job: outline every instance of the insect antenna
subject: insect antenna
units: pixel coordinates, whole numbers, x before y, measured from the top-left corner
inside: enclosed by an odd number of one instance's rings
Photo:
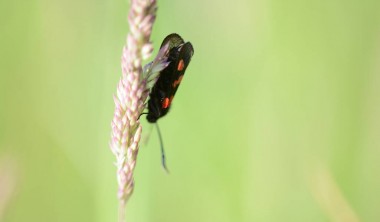
[[[144,145],[147,145],[148,144],[151,133],[152,132],[153,124],[149,124],[150,126],[147,134],[144,136],[143,141]]]
[[[169,171],[166,165],[166,159],[164,149],[164,147],[161,134],[158,124],[157,123],[155,124],[156,126],[159,137],[161,149],[162,159],[162,163],[163,167],[168,174],[169,172]]]

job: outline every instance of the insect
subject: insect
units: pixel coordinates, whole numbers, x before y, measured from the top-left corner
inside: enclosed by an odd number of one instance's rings
[[[168,66],[160,72],[159,76],[149,95],[147,120],[151,123],[155,123],[158,119],[166,115],[170,108],[172,101],[179,86],[183,78],[184,74],[194,52],[192,45],[189,41],[185,43],[183,39],[177,34],[174,33],[167,36],[163,41],[161,45],[161,49],[165,44],[169,44],[169,49],[168,62],[170,62]]]
[[[173,99],[184,76],[185,71],[189,64],[194,52],[193,46],[190,42],[186,42],[177,34],[174,33],[167,36],[163,41],[161,45],[161,48],[167,44],[169,45],[168,51],[169,50],[167,62],[170,62],[168,66],[161,71],[158,78],[156,82],[153,86],[151,91],[149,95],[148,106],[148,112],[146,117],[148,122],[152,123],[156,123],[158,119],[166,115],[170,109]],[[162,142],[161,135],[158,124],[156,124],[159,135],[161,145],[162,161],[163,167],[167,170],[165,159],[165,155]]]

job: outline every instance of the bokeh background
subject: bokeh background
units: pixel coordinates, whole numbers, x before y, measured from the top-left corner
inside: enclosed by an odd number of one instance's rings
[[[159,143],[156,132],[152,132],[149,144],[141,145],[135,174],[135,191],[127,206],[127,221],[217,221],[221,222],[282,221],[296,222],[313,221],[380,221],[380,0],[353,1],[339,0],[306,1],[256,0],[166,1],[158,0],[159,10],[152,37],[156,52],[163,38],[175,31],[194,44],[195,53],[168,116],[159,121],[165,145],[170,175],[161,168]],[[10,1],[2,0],[0,4],[0,221],[12,222],[29,221],[117,221],[117,207],[114,157],[108,147],[110,128],[114,107],[112,96],[116,91],[116,85],[121,75],[120,58],[128,28],[126,20],[129,5],[127,0],[80,0],[54,1],[48,0]],[[151,127],[144,121],[144,134]]]

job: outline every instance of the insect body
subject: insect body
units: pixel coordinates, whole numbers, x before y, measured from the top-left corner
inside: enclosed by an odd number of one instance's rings
[[[184,75],[186,69],[190,62],[192,56],[194,52],[192,45],[189,41],[185,43],[183,39],[177,34],[169,34],[163,41],[161,48],[165,45],[169,43],[169,50],[168,59],[169,65],[161,71],[157,80],[150,93],[148,103],[148,110],[147,119],[149,123],[154,123],[160,118],[164,116],[168,113],[170,107],[173,99],[178,88]]]

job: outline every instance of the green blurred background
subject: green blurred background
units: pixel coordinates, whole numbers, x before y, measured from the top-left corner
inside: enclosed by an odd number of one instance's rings
[[[298,0],[174,1],[158,0],[159,10],[152,37],[156,52],[163,38],[169,33],[177,32],[194,45],[195,53],[169,115],[159,121],[164,140],[170,175],[161,168],[159,142],[154,130],[148,145],[141,145],[135,175],[135,191],[127,206],[127,221],[221,221],[287,221],[291,222],[320,221],[380,221],[380,0],[350,1],[337,0],[305,1]],[[117,212],[115,159],[108,147],[114,106],[112,98],[121,75],[120,58],[128,28],[126,20],[129,4],[127,0],[82,0],[54,1],[48,0],[10,1],[2,0],[0,7],[0,221],[12,222],[31,221],[117,221]],[[144,119],[144,134],[150,127]]]

